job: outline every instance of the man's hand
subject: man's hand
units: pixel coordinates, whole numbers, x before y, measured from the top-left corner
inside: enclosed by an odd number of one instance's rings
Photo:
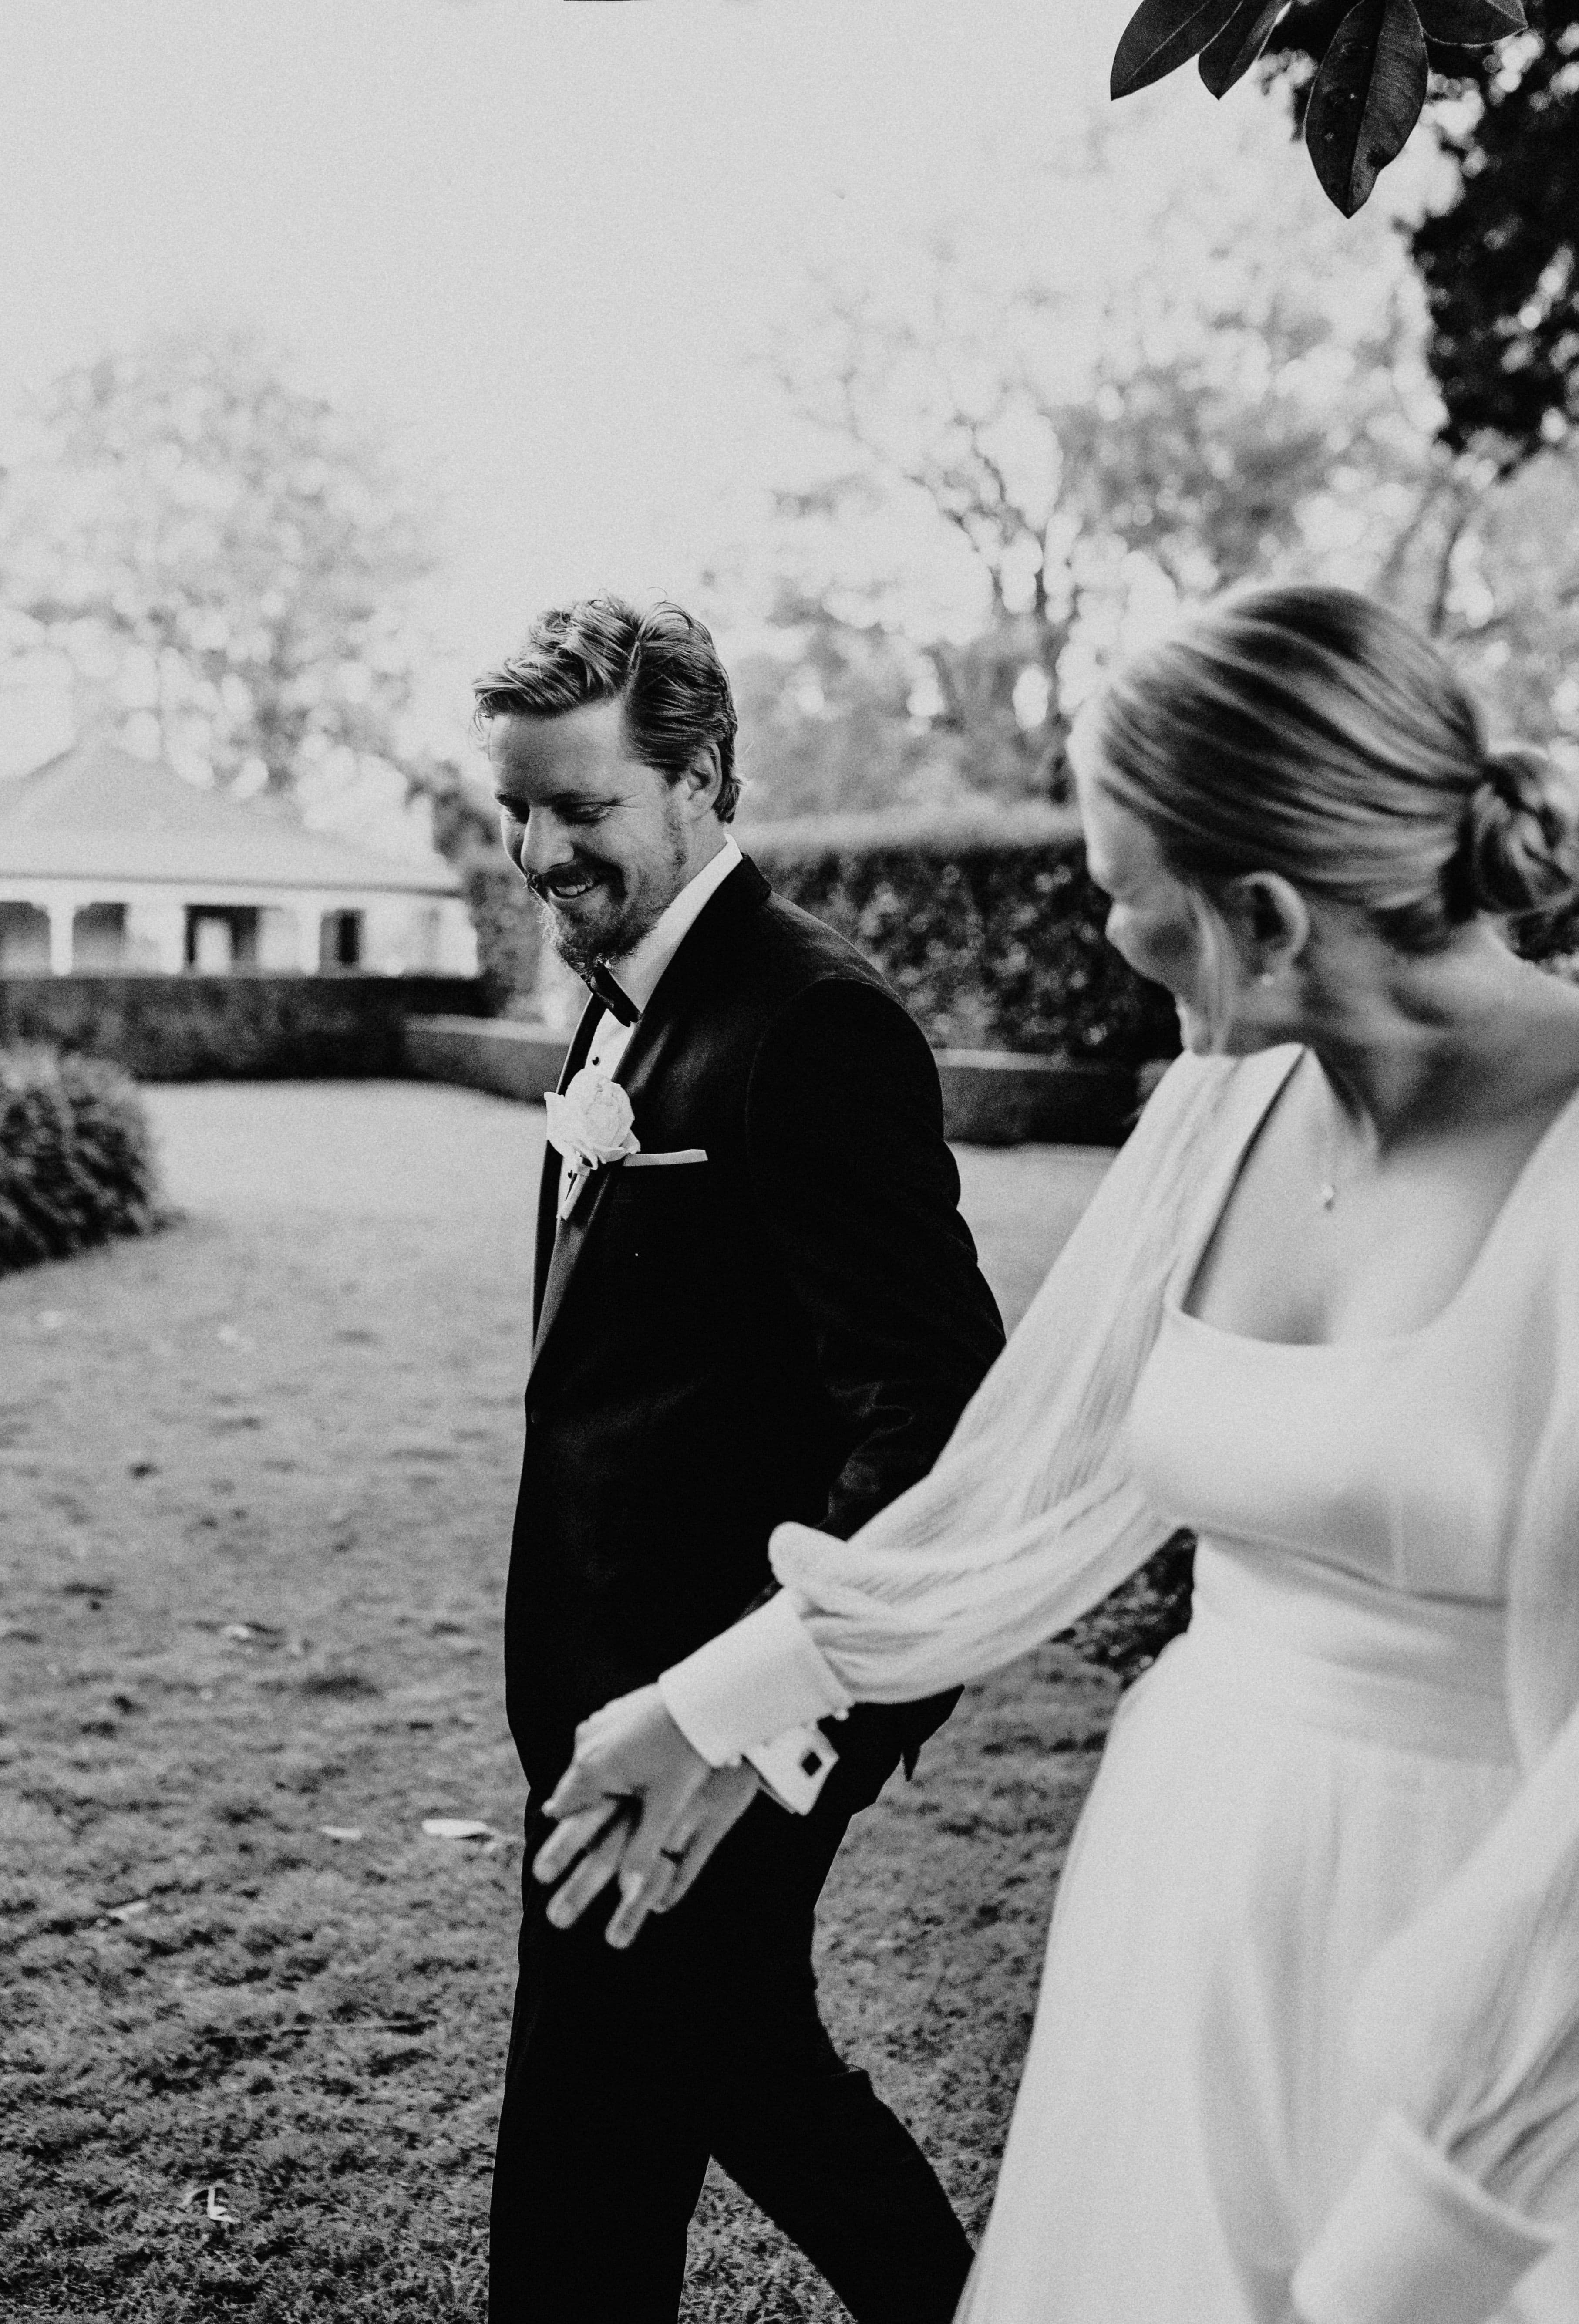
[[[534,1859],[534,1877],[549,1886],[569,1874],[546,1909],[555,1926],[571,1926],[618,1874],[621,1900],[606,1930],[607,1941],[620,1950],[631,1943],[648,1913],[666,1909],[688,1889],[711,1853],[755,1794],[757,1779],[750,1767],[713,1770],[690,1745],[669,1715],[656,1687],[647,1687],[608,1704],[578,1728],[574,1757],[545,1809],[561,1826]]]

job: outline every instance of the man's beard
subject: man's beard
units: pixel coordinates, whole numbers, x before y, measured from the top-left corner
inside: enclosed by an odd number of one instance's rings
[[[572,868],[598,874],[600,885],[592,892],[598,909],[572,913],[555,908],[550,896],[533,881],[533,893],[552,947],[574,973],[583,978],[597,961],[627,954],[652,928],[684,882],[685,845],[677,816],[666,830],[667,844],[662,860],[628,868],[589,855],[575,858]]]

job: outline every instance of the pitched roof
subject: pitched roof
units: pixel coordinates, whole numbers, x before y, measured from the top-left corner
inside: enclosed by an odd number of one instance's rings
[[[82,742],[27,774],[0,779],[0,880],[12,877],[243,885],[262,889],[363,890],[440,894],[456,892],[458,881],[451,866],[435,853],[426,862],[388,858],[330,835],[313,832],[280,813],[195,787],[166,765],[145,762],[107,739]]]

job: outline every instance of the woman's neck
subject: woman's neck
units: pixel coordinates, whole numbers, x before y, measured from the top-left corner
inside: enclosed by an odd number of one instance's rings
[[[1538,1024],[1566,1025],[1570,1055],[1579,1070],[1579,1001],[1511,954],[1491,929],[1471,929],[1443,953],[1415,958],[1391,954],[1380,976],[1373,961],[1363,974],[1333,980],[1314,1001],[1302,1038],[1316,1056],[1354,1134],[1377,1153],[1404,1138],[1500,1104],[1514,1088],[1531,1082],[1529,1033]]]

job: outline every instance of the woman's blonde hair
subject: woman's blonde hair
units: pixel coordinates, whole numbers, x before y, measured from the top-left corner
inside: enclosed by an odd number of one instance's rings
[[[1544,752],[1520,745],[1489,747],[1479,708],[1442,654],[1409,623],[1360,593],[1323,586],[1245,588],[1218,600],[1123,667],[1080,715],[1069,746],[1077,766],[1147,824],[1179,874],[1206,889],[1253,872],[1277,872],[1301,890],[1363,908],[1388,940],[1409,953],[1434,951],[1476,913],[1518,917],[1559,907],[1579,891],[1579,798]]]

